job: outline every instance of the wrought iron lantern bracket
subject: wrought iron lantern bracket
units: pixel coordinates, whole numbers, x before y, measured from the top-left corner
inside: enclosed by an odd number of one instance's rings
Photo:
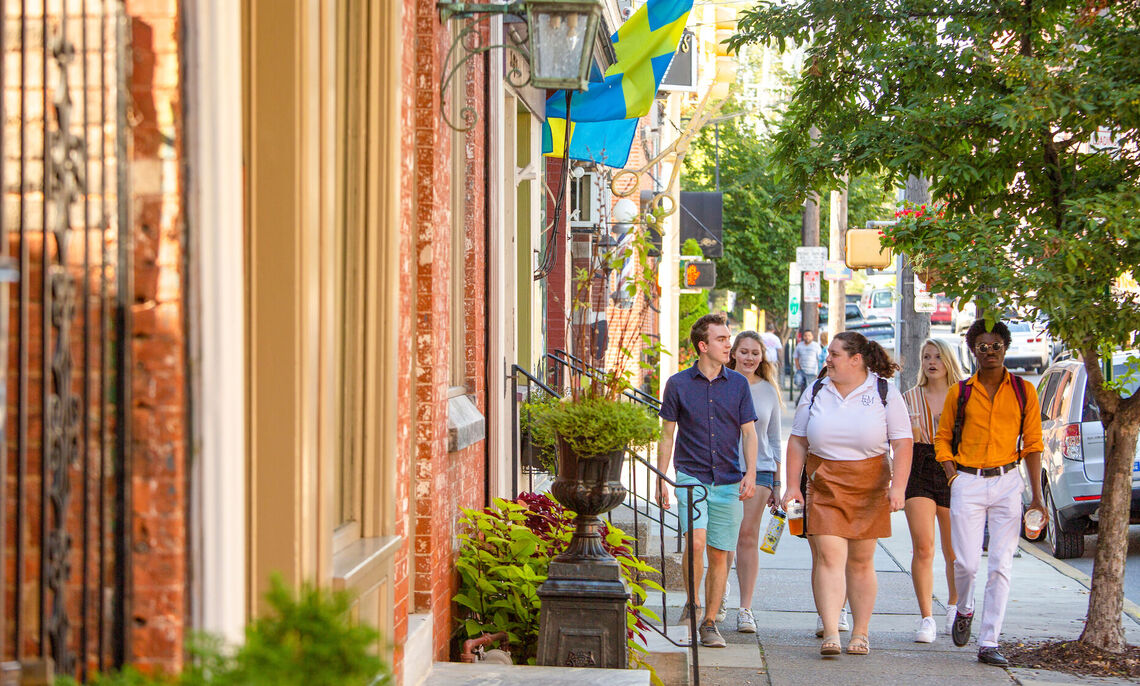
[[[474,108],[466,104],[459,108],[456,122],[445,103],[448,91],[456,74],[473,58],[498,48],[515,52],[528,66],[525,74],[519,65],[512,64],[503,78],[514,88],[532,87],[550,89],[582,90],[586,88],[590,58],[600,22],[601,0],[517,0],[509,3],[469,3],[437,2],[442,22],[457,19],[466,21],[447,51],[443,67],[444,74],[440,87],[440,104],[442,117],[449,127],[460,132],[470,131],[477,124],[478,116]],[[489,44],[487,23],[496,16],[510,16],[518,20],[513,26],[527,26],[526,32],[515,29],[504,31],[504,43]],[[574,63],[558,58],[568,56],[575,58]]]

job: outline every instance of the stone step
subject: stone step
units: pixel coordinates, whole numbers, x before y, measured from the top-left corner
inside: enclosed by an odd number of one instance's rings
[[[648,670],[617,670],[613,669],[502,665],[482,663],[471,664],[436,662],[423,684],[425,686],[533,686],[537,684],[548,686],[647,686],[651,683]]]

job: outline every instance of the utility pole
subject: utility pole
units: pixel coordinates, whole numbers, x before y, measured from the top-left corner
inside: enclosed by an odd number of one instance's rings
[[[819,247],[820,217],[819,196],[817,192],[811,191],[803,206],[803,211],[801,233],[801,245],[807,247]],[[818,303],[805,303],[801,293],[801,307],[802,317],[800,331],[811,331],[818,336],[819,314]],[[820,131],[813,125],[808,132],[814,144],[819,139]]]
[[[829,260],[845,261],[845,247],[848,222],[847,210],[848,200],[848,175],[843,176],[844,185],[841,191],[832,191],[830,198],[829,225]],[[845,330],[846,295],[846,281],[830,281],[828,286],[830,315],[827,328],[829,341],[838,333]]]
[[[899,381],[900,389],[904,390],[911,387],[916,383],[918,370],[921,363],[921,347],[924,340],[929,336],[930,326],[930,313],[915,313],[914,275],[908,255],[899,255],[898,286],[900,297],[900,306],[896,332],[897,360],[902,366]],[[907,180],[904,195],[906,201],[916,204],[930,204],[929,181],[924,177],[910,175]]]

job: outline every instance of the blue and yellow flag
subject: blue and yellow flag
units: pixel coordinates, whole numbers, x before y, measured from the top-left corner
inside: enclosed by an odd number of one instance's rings
[[[636,129],[637,119],[649,112],[661,81],[672,59],[684,30],[694,0],[648,0],[611,37],[617,58],[600,81],[590,83],[588,90],[572,93],[570,113],[571,136],[569,158],[598,162],[613,167],[622,167],[626,162]],[[565,91],[558,91],[547,100],[543,136],[543,153],[552,156],[562,156],[565,139],[566,113]]]

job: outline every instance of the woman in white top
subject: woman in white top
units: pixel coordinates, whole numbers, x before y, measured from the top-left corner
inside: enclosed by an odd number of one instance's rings
[[[927,339],[921,349],[921,365],[918,370],[917,385],[903,394],[909,413],[914,439],[913,463],[906,490],[905,510],[913,545],[911,570],[913,584],[922,618],[916,636],[916,642],[933,643],[937,633],[937,625],[932,615],[933,567],[936,520],[939,530],[948,586],[947,633],[953,624],[957,598],[953,568],[954,557],[950,529],[950,489],[942,465],[935,460],[933,441],[949,388],[963,378],[955,356],[947,344],[937,339]]]
[[[774,505],[780,483],[777,479],[781,457],[780,415],[781,403],[777,386],[775,363],[767,362],[761,337],[756,331],[743,331],[736,337],[730,356],[729,367],[742,374],[748,381],[757,418],[758,452],[756,462],[756,490],[753,497],[744,502],[744,513],[739,532],[736,553],[736,564],[740,597],[740,609],[737,616],[737,632],[756,633],[756,626],[751,606],[758,575],[759,559],[759,542],[761,522],[765,508]],[[733,555],[731,551],[728,556],[728,565],[731,570]]]
[[[800,399],[787,448],[785,508],[793,501],[805,502],[805,532],[813,544],[812,584],[817,609],[824,626],[820,655],[828,656],[840,654],[838,627],[840,610],[846,596],[849,601],[854,624],[846,652],[860,656],[870,653],[868,630],[877,591],[874,557],[878,537],[890,536],[890,513],[904,508],[904,494],[911,463],[912,433],[906,406],[897,388],[885,382],[899,368],[880,345],[853,331],[836,334],[829,346],[825,368],[827,373],[816,395],[810,383]],[[807,493],[800,493],[800,478],[806,467]],[[887,457],[888,449],[894,454],[894,476]]]

